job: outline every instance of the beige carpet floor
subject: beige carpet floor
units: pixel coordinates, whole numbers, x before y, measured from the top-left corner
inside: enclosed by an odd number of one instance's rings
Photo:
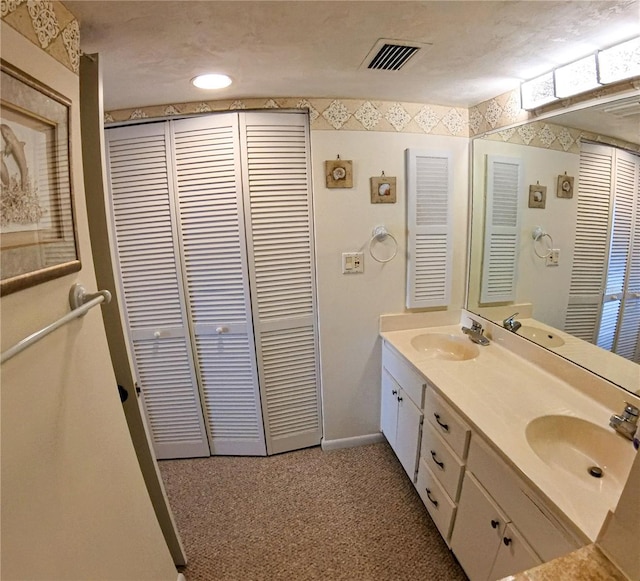
[[[388,445],[384,443],[329,452],[314,448],[264,458],[231,457],[162,461],[160,467],[189,561],[183,572],[188,581],[265,581],[276,580],[299,581],[431,581],[465,581],[466,577],[439,535],[417,493]]]

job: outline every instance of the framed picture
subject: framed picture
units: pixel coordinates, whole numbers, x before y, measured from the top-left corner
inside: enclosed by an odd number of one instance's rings
[[[567,198],[569,199],[573,197],[574,181],[574,177],[569,176],[565,175],[559,175],[557,181],[557,198]]]
[[[371,199],[371,203],[396,203],[396,177],[388,177],[383,175],[382,177],[370,177]]]
[[[537,208],[544,209],[546,204],[546,197],[547,187],[543,186],[536,184],[538,185],[529,185],[529,195],[528,208]]]
[[[339,159],[325,161],[326,188],[353,188],[353,165],[351,160],[343,160]]]
[[[77,241],[72,189],[70,147],[70,101],[49,88],[4,62],[0,61],[0,288],[1,296],[80,270],[81,266]]]

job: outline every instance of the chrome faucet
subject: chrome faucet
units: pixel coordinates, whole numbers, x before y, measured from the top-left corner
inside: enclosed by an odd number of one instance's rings
[[[463,333],[467,334],[470,340],[478,344],[485,346],[489,345],[489,339],[483,335],[483,328],[481,324],[477,321],[470,319],[472,324],[471,328],[463,326],[462,329]]]
[[[522,325],[521,323],[515,320],[515,316],[519,314],[519,312],[517,312],[503,320],[503,327],[515,333]]]
[[[639,409],[635,406],[625,402],[625,408],[621,415],[615,415],[611,416],[609,425],[622,435],[631,440],[632,440],[638,426]]]

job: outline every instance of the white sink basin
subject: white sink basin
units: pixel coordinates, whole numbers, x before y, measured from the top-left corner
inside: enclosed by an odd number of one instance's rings
[[[564,340],[557,335],[549,331],[534,326],[522,325],[516,333],[544,347],[559,347],[565,344]]]
[[[411,344],[414,349],[429,358],[453,361],[460,361],[473,359],[478,356],[479,352],[478,346],[469,341],[467,337],[462,337],[441,333],[425,333],[417,336],[411,339]]]
[[[566,485],[579,485],[600,494],[615,505],[624,486],[634,459],[635,452],[631,442],[607,427],[603,427],[576,417],[557,415],[549,415],[534,419],[526,427],[525,434],[529,445],[540,459],[555,470],[559,470],[571,476]],[[602,473],[601,477],[594,477],[593,467],[600,469]]]

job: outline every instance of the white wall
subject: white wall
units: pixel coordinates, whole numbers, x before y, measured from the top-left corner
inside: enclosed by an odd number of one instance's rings
[[[458,309],[463,306],[465,287],[469,140],[465,138],[355,131],[311,131],[313,175],[323,400],[324,438],[328,441],[379,433],[380,385],[380,341],[378,337],[378,318],[381,314],[405,312],[406,265],[405,149],[410,147],[453,152],[454,168],[454,230],[453,287],[450,309]],[[386,264],[375,263],[367,251],[373,228],[383,223],[397,239],[399,246],[397,258]],[[324,160],[334,160],[338,154],[344,160],[353,160],[354,186],[350,189],[326,189],[324,174]],[[397,177],[397,204],[370,204],[369,177],[382,175]],[[341,270],[341,253],[364,251],[364,274],[342,275]],[[376,247],[381,257],[388,256],[389,247]]]
[[[474,191],[473,272],[473,294],[469,296],[471,304],[478,304],[480,284],[480,264],[482,260],[484,203],[486,160],[486,155],[498,155],[522,159],[524,166],[524,191],[520,194],[521,222],[516,294],[518,303],[533,303],[533,317],[559,329],[564,328],[564,317],[567,306],[574,247],[579,165],[579,155],[575,154],[510,143],[480,139],[473,142],[474,171],[473,182]],[[545,261],[535,256],[531,234],[534,226],[540,226],[553,237],[554,247],[560,250],[559,266],[546,266]],[[538,183],[547,186],[546,207],[542,209],[528,207],[529,185]],[[570,199],[558,198],[556,194],[556,178],[566,172],[570,176],[574,176],[574,197]],[[548,239],[535,243],[539,254],[545,254]]]
[[[100,310],[95,308],[81,320],[74,321],[2,365],[2,523],[2,578],[6,580],[29,579],[175,581],[177,574],[155,516],[130,439],[112,371]],[[96,287],[89,237],[83,188],[77,76],[2,22],[2,58],[72,100],[72,128],[73,182],[82,271],[2,298],[2,350],[68,312],[68,289],[79,280],[92,292]]]

